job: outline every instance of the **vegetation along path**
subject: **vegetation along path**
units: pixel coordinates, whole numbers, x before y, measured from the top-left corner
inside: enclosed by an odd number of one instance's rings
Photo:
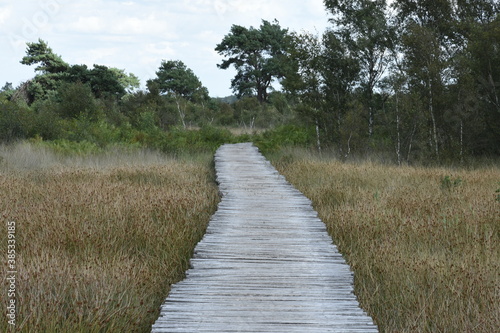
[[[313,209],[309,200],[286,181],[258,151],[251,143],[221,146],[215,156],[217,178],[223,196],[217,212],[213,216],[203,239],[197,246],[186,278],[173,286],[169,295],[162,307],[160,316],[152,328],[152,332],[378,332],[377,328],[370,317],[360,309],[352,288],[353,278],[350,269],[328,235],[325,226]]]

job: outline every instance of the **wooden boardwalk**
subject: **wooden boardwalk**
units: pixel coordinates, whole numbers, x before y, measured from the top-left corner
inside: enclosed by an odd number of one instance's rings
[[[317,216],[308,199],[290,185],[251,144],[223,145],[215,155],[217,177],[223,197],[202,241],[197,246],[185,279],[173,286],[168,297],[162,307],[160,316],[152,328],[152,332],[333,332],[379,332],[371,318],[362,311],[353,292],[353,275],[328,235],[324,224]]]

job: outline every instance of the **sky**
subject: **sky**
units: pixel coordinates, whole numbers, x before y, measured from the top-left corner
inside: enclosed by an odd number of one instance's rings
[[[96,64],[119,68],[139,77],[144,89],[146,80],[154,78],[162,60],[181,60],[194,72],[213,97],[223,97],[231,95],[230,82],[235,73],[234,69],[222,70],[216,67],[223,59],[214,49],[229,32],[233,24],[258,28],[263,19],[270,21],[277,19],[282,28],[298,32],[322,33],[329,26],[328,16],[321,0],[130,0],[0,0],[0,87],[10,81],[15,87],[35,76],[34,68],[19,63],[26,51],[26,42],[36,42],[40,38],[47,42],[54,52],[69,64],[85,64],[91,67]]]

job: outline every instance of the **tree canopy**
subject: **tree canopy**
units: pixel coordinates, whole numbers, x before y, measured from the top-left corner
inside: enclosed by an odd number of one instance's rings
[[[86,65],[70,65],[64,61],[59,55],[55,54],[45,41],[39,39],[38,42],[31,43],[27,43],[26,55],[22,58],[21,63],[29,66],[36,65],[35,69],[36,75],[27,85],[27,99],[29,103],[46,98],[51,92],[56,91],[61,84],[71,82],[76,83],[78,82],[89,85],[95,97],[113,96],[119,98],[123,96],[128,90],[132,90],[139,87],[139,80],[134,74],[126,74],[124,70],[94,64],[93,68],[89,69]]]
[[[231,87],[238,97],[248,96],[252,96],[256,95],[259,102],[264,102],[268,100],[268,92],[274,80],[282,79],[286,74],[289,48],[290,44],[290,37],[288,33],[288,29],[283,29],[275,19],[272,23],[263,19],[259,29],[252,27],[248,28],[237,25],[232,26],[229,34],[224,37],[221,43],[216,46],[215,50],[221,55],[227,58],[217,65],[220,69],[228,69],[232,64],[237,71],[237,73],[231,83]]]
[[[163,60],[156,74],[157,76],[155,79],[148,81],[148,87],[155,83],[162,94],[172,95],[185,98],[192,101],[208,99],[208,90],[202,84],[199,79],[192,70],[188,68],[181,60],[171,60],[167,61]]]

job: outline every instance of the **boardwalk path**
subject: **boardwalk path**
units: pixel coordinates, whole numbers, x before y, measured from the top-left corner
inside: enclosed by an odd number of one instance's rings
[[[215,155],[217,176],[223,196],[217,212],[213,216],[203,240],[196,247],[191,269],[187,273],[186,279],[174,285],[162,308],[161,315],[152,328],[152,332],[367,332],[378,332],[370,317],[360,309],[352,289],[352,273],[330,238],[323,223],[312,208],[308,199],[290,185],[251,144],[223,145]]]

